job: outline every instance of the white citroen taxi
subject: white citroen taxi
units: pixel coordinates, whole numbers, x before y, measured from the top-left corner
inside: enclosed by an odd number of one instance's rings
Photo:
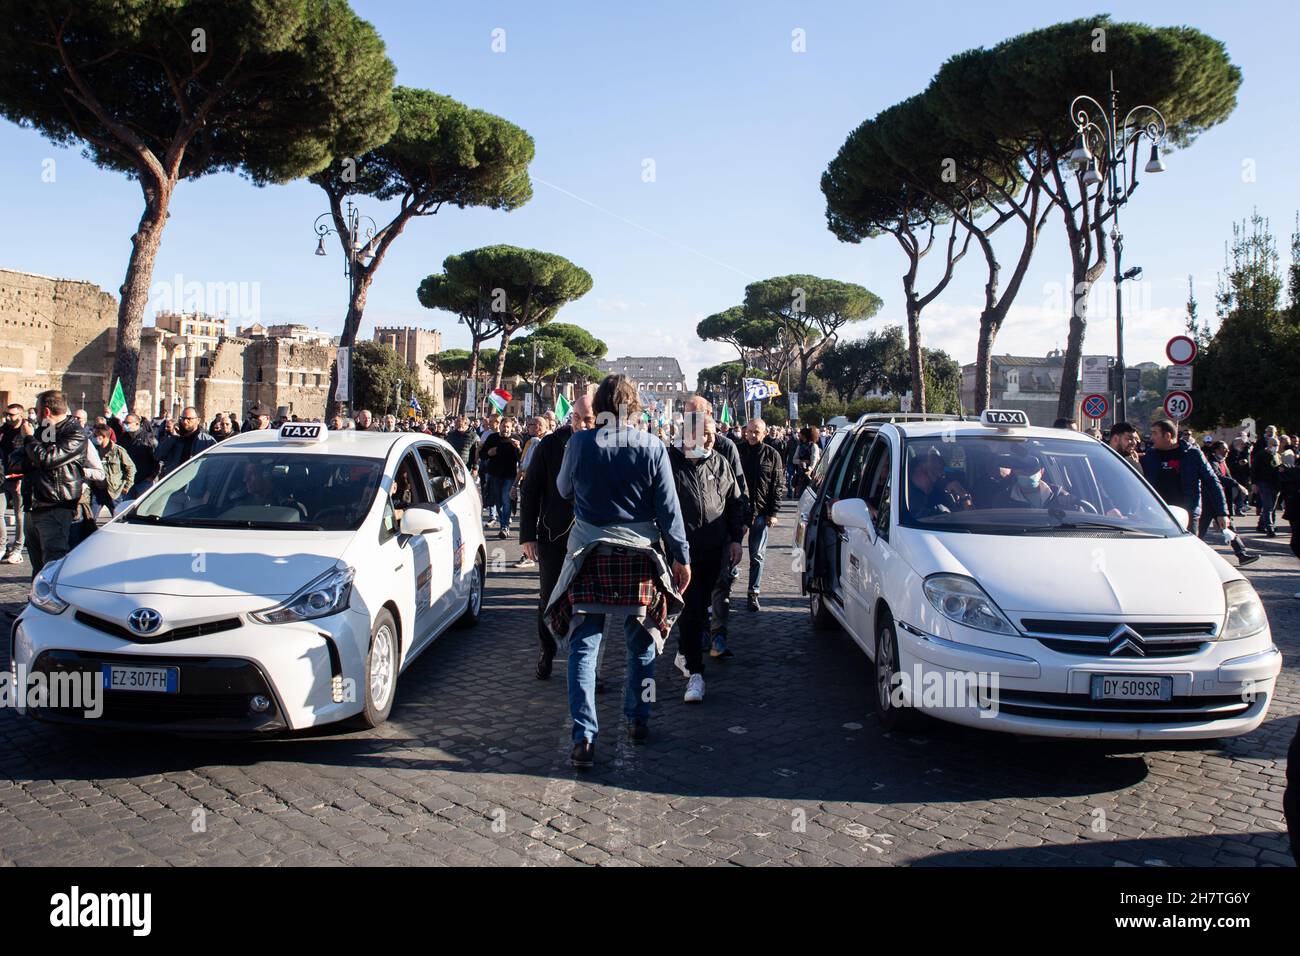
[[[12,633],[14,667],[30,675],[88,671],[102,679],[103,707],[96,720],[81,711],[31,707],[28,712],[39,719],[177,731],[259,733],[299,729],[352,718],[369,727],[385,721],[393,705],[399,673],[452,623],[475,624],[480,614],[486,560],[479,496],[458,455],[442,440],[418,433],[334,432],[317,423],[286,423],[280,428],[233,436],[186,463],[61,559],[43,567]]]
[[[804,583],[816,627],[840,623],[873,661],[872,702],[888,729],[922,713],[962,724],[1028,735],[1129,739],[1216,738],[1248,733],[1265,719],[1282,662],[1261,603],[1250,583],[1206,544],[1186,531],[1187,512],[1166,505],[1138,472],[1108,446],[1078,432],[1031,427],[1021,411],[987,411],[977,420],[913,416],[859,422],[830,465],[811,510],[804,539]]]

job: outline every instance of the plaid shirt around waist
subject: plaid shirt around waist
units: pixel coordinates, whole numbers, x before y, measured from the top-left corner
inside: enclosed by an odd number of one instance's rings
[[[595,551],[587,556],[566,592],[552,607],[548,622],[555,633],[567,634],[569,621],[576,608],[586,605],[644,607],[647,621],[657,625],[661,631],[666,630],[668,608],[666,599],[656,582],[657,566],[651,555],[632,549],[601,544]]]

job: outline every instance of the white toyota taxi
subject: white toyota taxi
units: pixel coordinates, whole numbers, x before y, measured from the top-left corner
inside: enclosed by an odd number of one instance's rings
[[[446,442],[420,433],[330,432],[320,423],[286,423],[280,429],[244,433],[213,446],[175,471],[60,560],[43,567],[12,633],[14,665],[33,675],[88,671],[102,679],[103,713],[93,720],[80,711],[33,707],[28,712],[39,719],[177,731],[255,733],[302,729],[350,718],[371,727],[388,718],[400,672],[452,623],[475,624],[480,613],[486,561],[479,496],[461,460]]]
[[[1024,412],[989,410],[977,420],[923,416],[863,416],[831,462],[809,516],[804,539],[803,584],[816,626],[842,625],[873,662],[872,702],[887,729],[921,713],[962,724],[1028,735],[1130,739],[1217,738],[1247,733],[1264,721],[1282,664],[1262,606],[1251,584],[1204,542],[1185,532],[1187,513],[1166,506],[1144,479],[1108,446],[1078,432],[1029,426]]]

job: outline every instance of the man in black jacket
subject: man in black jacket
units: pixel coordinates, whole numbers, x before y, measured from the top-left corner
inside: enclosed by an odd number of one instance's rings
[[[60,391],[45,391],[37,397],[38,422],[30,436],[26,436],[12,454],[6,472],[21,474],[30,503],[31,523],[29,530],[28,550],[34,578],[45,564],[63,558],[70,549],[69,539],[76,507],[81,498],[84,481],[84,466],[87,441],[84,430],[77,421],[69,416],[65,396]]]
[[[784,464],[780,453],[770,444],[765,442],[766,424],[760,417],[748,421],[743,433],[744,441],[738,449],[745,485],[749,493],[750,510],[749,519],[749,553],[748,606],[751,611],[760,611],[759,596],[769,527],[777,525],[777,513],[785,492]],[[725,637],[721,651],[726,651]]]
[[[158,443],[151,430],[143,426],[138,415],[131,414],[126,416],[124,423],[124,439],[123,446],[135,467],[135,478],[133,486],[125,492],[126,499],[135,500],[151,488],[158,476],[160,465],[157,457]]]
[[[726,647],[730,602],[730,590],[739,572],[733,562],[723,561],[712,592],[710,612],[711,656],[720,657],[731,656]],[[714,440],[713,453],[720,455],[728,462],[735,476],[744,507],[748,508],[748,493],[736,443],[719,431]],[[710,401],[695,395],[684,403],[683,410],[685,415],[698,414],[712,417],[713,409]]]
[[[445,438],[457,453],[473,475],[477,475],[478,463],[478,437],[474,430],[470,428],[470,422],[468,416],[463,413],[456,417],[455,428],[446,434]]]
[[[538,611],[538,631],[540,651],[535,674],[540,679],[550,678],[556,643],[547,626],[544,613],[566,558],[569,531],[573,522],[573,503],[559,494],[556,484],[568,442],[574,432],[595,426],[591,397],[584,395],[574,402],[570,414],[570,422],[543,438],[532,453],[519,491],[520,539],[524,555],[539,564],[540,596]]]
[[[1203,509],[1221,531],[1228,528],[1228,509],[1222,486],[1200,449],[1188,440],[1179,438],[1177,426],[1168,419],[1155,422],[1152,427],[1152,447],[1142,456],[1141,465],[1144,476],[1166,503],[1183,508],[1189,513],[1189,531],[1196,533]]]
[[[741,559],[747,503],[740,490],[740,476],[717,450],[716,425],[711,415],[688,413],[683,423],[683,444],[670,449],[669,456],[690,550],[692,576],[683,596],[685,605],[677,622],[679,649],[689,678],[684,700],[688,703],[701,703],[704,696],[703,649],[708,633],[712,586],[726,565],[735,566]]]
[[[4,550],[0,562],[8,564],[21,564],[24,544],[25,517],[20,479],[5,479],[2,474],[7,471],[6,465],[11,455],[23,442],[26,432],[31,430],[25,408],[19,404],[9,404],[5,410],[5,418],[0,427],[0,545],[5,544],[3,514],[11,507],[14,515],[15,536],[13,544]]]

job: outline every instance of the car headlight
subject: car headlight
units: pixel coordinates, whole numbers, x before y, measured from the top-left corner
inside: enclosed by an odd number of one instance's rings
[[[923,585],[924,594],[936,610],[951,621],[968,627],[1000,634],[1015,635],[1019,633],[991,599],[973,579],[953,574],[936,574],[926,579]]]
[[[1245,580],[1235,580],[1224,583],[1224,588],[1227,610],[1221,640],[1232,640],[1244,638],[1257,634],[1267,627],[1268,623],[1263,606],[1254,588]]]
[[[348,608],[355,571],[350,566],[330,570],[308,584],[282,603],[260,612],[253,612],[249,615],[259,622],[272,624],[309,620],[334,614]]]
[[[67,608],[68,604],[59,598],[56,587],[57,578],[63,559],[61,558],[45,564],[34,578],[29,593],[29,602],[40,610],[53,614],[59,614]]]

